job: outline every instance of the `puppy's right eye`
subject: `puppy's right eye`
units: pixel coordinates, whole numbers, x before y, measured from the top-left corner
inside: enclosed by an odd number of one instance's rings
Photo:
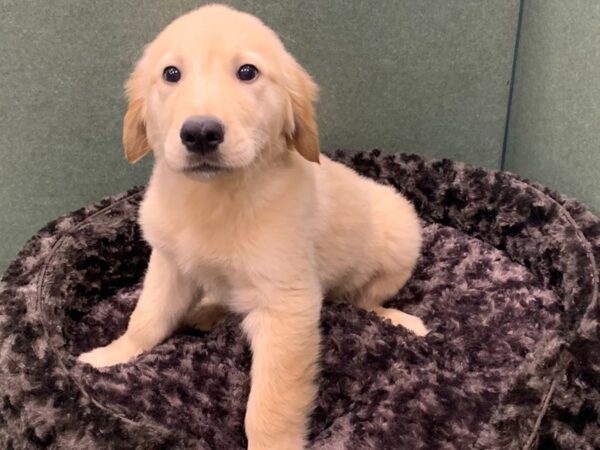
[[[180,80],[181,76],[181,73],[177,67],[173,66],[167,66],[163,71],[163,79],[169,83],[176,83]]]

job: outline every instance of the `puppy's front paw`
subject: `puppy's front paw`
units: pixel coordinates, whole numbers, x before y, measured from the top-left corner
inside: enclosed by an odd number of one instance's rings
[[[247,416],[245,429],[248,442],[248,450],[303,450],[305,447],[305,442],[304,433],[291,423],[289,429],[284,431],[269,429],[269,427],[255,427],[250,424],[252,417]],[[270,422],[267,412],[261,415],[267,418]]]
[[[78,358],[79,361],[89,364],[96,368],[112,366],[118,364],[126,363],[130,361],[140,354],[142,350],[135,347],[121,338],[119,338],[108,345],[103,347],[99,347],[88,352],[81,354]]]
[[[304,443],[304,439],[301,437],[290,436],[277,439],[262,439],[262,442],[257,442],[249,438],[248,445],[248,450],[303,450],[305,447]]]

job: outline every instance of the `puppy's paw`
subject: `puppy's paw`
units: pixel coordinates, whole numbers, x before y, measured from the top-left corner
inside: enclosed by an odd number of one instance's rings
[[[393,308],[389,308],[379,307],[376,311],[379,316],[385,319],[389,319],[394,325],[402,326],[418,336],[423,336],[427,335],[429,331],[425,326],[421,319],[417,317]]]
[[[119,338],[108,345],[103,347],[99,347],[88,352],[82,354],[77,358],[81,362],[89,364],[96,368],[106,367],[129,362],[143,351]]]
[[[268,411],[253,412],[247,409],[247,414],[245,420],[245,429],[248,445],[248,450],[304,450],[306,442],[304,430],[297,423],[277,424],[277,427],[273,427],[274,423],[279,415],[273,416]],[[271,405],[271,401],[267,404]]]
[[[248,450],[303,450],[305,447],[304,439],[299,436],[288,436],[286,437],[282,437],[275,439],[264,439],[257,441],[258,440],[249,439],[248,444]]]
[[[207,332],[214,328],[217,324],[225,319],[228,311],[221,305],[208,303],[210,304],[201,304],[193,309],[184,319],[183,322],[185,326],[202,331]]]

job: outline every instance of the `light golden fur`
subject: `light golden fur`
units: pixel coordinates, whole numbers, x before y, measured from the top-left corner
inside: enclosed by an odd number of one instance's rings
[[[314,110],[317,91],[315,83],[284,48],[277,36],[256,18],[220,5],[208,5],[175,20],[146,49],[127,84],[129,107],[124,120],[124,144],[127,160],[135,163],[153,148],[156,164],[138,217],[145,237],[153,249],[140,298],[125,333],[109,345],[81,355],[79,359],[97,367],[125,363],[160,343],[184,323],[208,329],[228,310],[243,315],[243,327],[253,351],[252,382],[245,423],[250,449],[301,449],[306,442],[307,422],[317,389],[320,308],[325,294],[348,300],[422,336],[427,332],[419,318],[380,305],[402,287],[410,276],[420,252],[421,228],[412,205],[392,188],[380,185],[321,155]],[[215,174],[197,174],[184,171],[190,159],[178,135],[184,120],[197,114],[217,117],[225,126],[225,140],[209,161],[225,169]],[[243,83],[235,77],[238,66],[250,62],[261,71],[254,83]],[[175,86],[161,79],[164,66],[179,66],[183,77]]]

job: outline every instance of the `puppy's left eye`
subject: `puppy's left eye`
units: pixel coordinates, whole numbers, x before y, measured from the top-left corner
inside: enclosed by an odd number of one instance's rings
[[[254,65],[248,64],[244,64],[238,69],[237,73],[237,77],[240,81],[248,82],[252,81],[258,77],[259,73],[258,69]]]

